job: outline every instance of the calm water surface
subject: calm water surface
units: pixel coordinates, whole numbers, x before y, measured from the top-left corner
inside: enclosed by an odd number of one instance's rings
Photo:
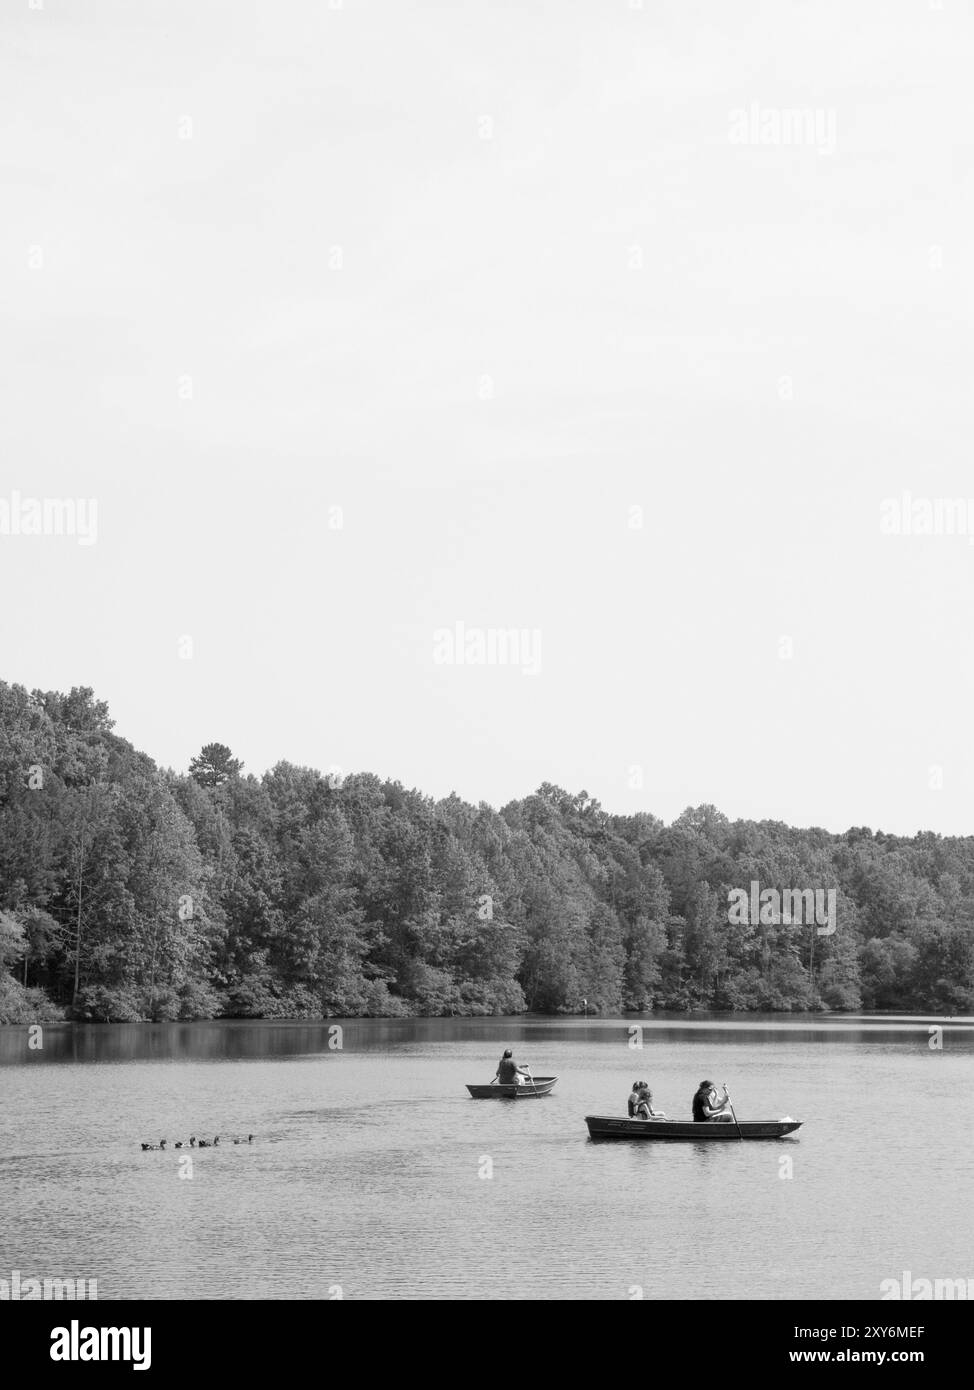
[[[0,1027],[0,1275],[97,1277],[99,1298],[328,1298],[339,1285],[345,1298],[464,1298],[627,1299],[637,1285],[646,1298],[877,1298],[887,1277],[974,1278],[970,1197],[974,1184],[974,1121],[970,1105],[974,1036],[971,1021],[946,1023],[941,1052],[929,1047],[930,1018],[645,1019],[642,1051],[629,1048],[629,1030],[640,1020],[343,1020],[342,1050],[329,1049],[330,1024],[230,1023],[44,1027],[43,1050],[29,1051],[27,1028]],[[630,1082],[646,1078],[669,1117],[689,1117],[689,1099],[701,1077],[728,1082],[740,1118],[805,1120],[797,1137],[778,1142],[716,1145],[596,1144],[588,1140],[584,1115],[623,1112]],[[524,1102],[472,1102],[464,1083],[489,1081],[505,1044],[537,1074],[561,1078],[549,1099]],[[180,1152],[141,1153],[139,1142],[188,1137],[224,1135],[221,1147],[193,1154],[191,1178],[180,1178]],[[254,1146],[233,1147],[226,1136],[257,1134]]]

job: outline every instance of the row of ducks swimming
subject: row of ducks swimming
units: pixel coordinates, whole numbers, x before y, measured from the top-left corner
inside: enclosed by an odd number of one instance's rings
[[[191,1136],[188,1143],[188,1147],[201,1149],[211,1147],[219,1146],[221,1141],[219,1135],[210,1141]],[[158,1144],[142,1143],[141,1147],[142,1151],[166,1150],[168,1142],[166,1139],[161,1139]],[[245,1138],[234,1138],[231,1142],[236,1145],[254,1142],[255,1135],[250,1134]],[[185,1146],[182,1141],[178,1141],[172,1146],[176,1149],[181,1149]]]

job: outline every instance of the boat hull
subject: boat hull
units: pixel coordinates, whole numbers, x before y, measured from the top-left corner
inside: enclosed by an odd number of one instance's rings
[[[763,1140],[778,1139],[799,1129],[803,1122],[795,1120],[769,1121],[765,1122],[743,1121],[739,1123],[678,1121],[670,1120],[643,1120],[601,1116],[586,1116],[586,1121],[591,1139],[625,1139],[670,1142],[737,1142],[743,1140]]]
[[[466,1084],[472,1099],[506,1099],[539,1098],[550,1094],[558,1077],[537,1077],[533,1084],[500,1084],[478,1085]]]

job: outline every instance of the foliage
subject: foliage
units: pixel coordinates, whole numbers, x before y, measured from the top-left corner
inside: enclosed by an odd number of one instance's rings
[[[257,779],[219,742],[206,745],[184,776],[161,770],[116,734],[106,706],[84,687],[64,695],[0,683],[0,1023],[70,1015],[92,1021],[183,1018],[462,1015],[689,1010],[911,1009],[962,1012],[974,1007],[974,840],[922,834],[908,840],[856,827],[841,836],[769,822],[731,822],[710,805],[689,809],[668,827],[652,815],[610,816],[585,792],[574,795],[550,784],[499,811],[451,796],[439,801],[367,773],[337,779],[284,762]],[[763,888],[835,890],[838,931],[820,937],[814,925],[728,921],[728,892],[754,882]]]

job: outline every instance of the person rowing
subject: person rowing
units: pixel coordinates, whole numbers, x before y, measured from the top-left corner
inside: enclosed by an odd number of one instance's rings
[[[700,1083],[692,1101],[693,1122],[734,1122],[730,1109],[730,1103],[725,1087],[725,1096],[723,1101],[719,1101],[716,1089],[711,1081],[705,1080]]]
[[[529,1080],[527,1071],[521,1069],[514,1060],[512,1050],[507,1048],[503,1054],[491,1084],[499,1080],[501,1084],[528,1084]]]

